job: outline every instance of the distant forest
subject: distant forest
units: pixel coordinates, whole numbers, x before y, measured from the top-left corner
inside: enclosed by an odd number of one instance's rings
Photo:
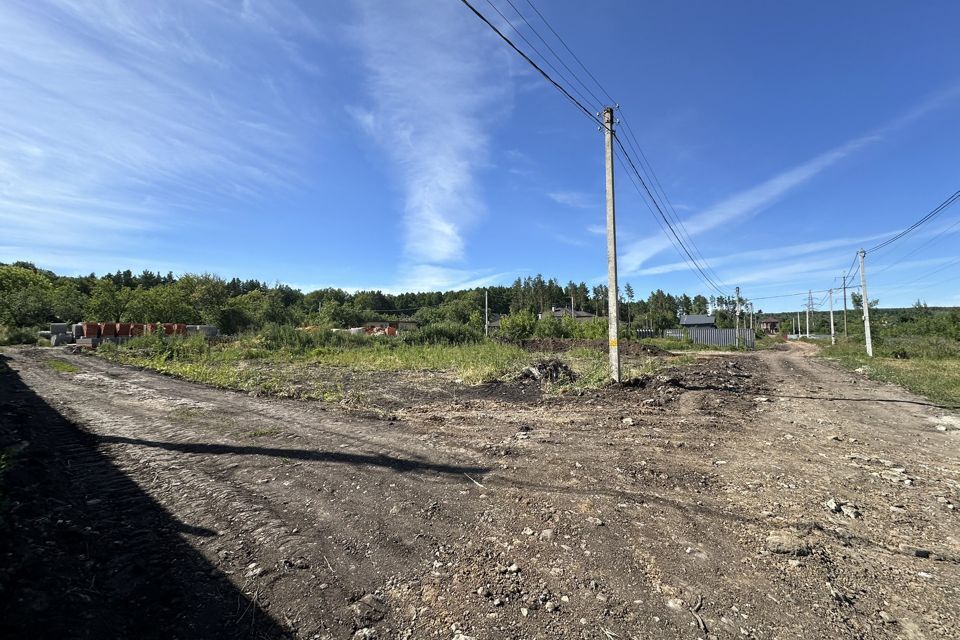
[[[602,317],[607,313],[607,286],[570,282],[565,285],[539,275],[516,280],[511,286],[496,286],[444,292],[437,291],[390,294],[378,290],[350,292],[337,288],[324,288],[306,293],[282,284],[270,284],[256,280],[226,279],[209,274],[164,275],[147,270],[136,274],[129,270],[98,276],[62,276],[24,261],[0,265],[0,324],[21,327],[37,326],[50,322],[107,321],[204,323],[216,325],[226,334],[258,329],[268,323],[341,327],[357,326],[367,321],[412,318],[426,324],[443,320],[465,323],[483,322],[484,294],[488,293],[490,313],[501,314],[524,312],[535,314],[557,307],[573,307]],[[723,320],[734,309],[734,298],[674,295],[658,290],[640,299],[630,284],[625,284],[621,296],[621,318],[653,329],[675,327],[680,313],[706,313],[713,308]]]
[[[607,286],[570,282],[565,285],[539,275],[515,280],[511,286],[494,286],[446,292],[435,291],[392,294],[379,291],[359,291],[351,293],[338,288],[325,288],[305,293],[286,285],[234,278],[227,280],[212,274],[163,275],[146,270],[136,275],[129,270],[104,275],[62,276],[24,261],[0,265],[0,326],[36,328],[50,322],[107,321],[152,322],[177,322],[215,325],[226,335],[260,329],[269,324],[322,326],[340,328],[358,326],[367,321],[412,318],[422,326],[443,324],[463,326],[482,333],[485,292],[489,297],[490,314],[535,315],[558,307],[574,308],[603,317],[607,312]],[[719,327],[733,327],[736,302],[733,297],[670,294],[658,289],[641,298],[627,282],[620,295],[620,318],[631,327],[660,330],[677,327],[679,315],[713,313]],[[919,301],[910,309],[874,309],[875,321],[880,327],[910,321],[918,329],[921,320],[937,327],[937,333],[951,334],[960,324],[960,312],[956,309],[933,309]],[[862,333],[858,297],[853,295],[847,330],[853,334]],[[822,333],[829,331],[829,315],[821,310],[811,315],[811,331]],[[783,331],[794,330],[795,313],[777,313]],[[838,332],[842,331],[841,304],[835,317]],[[801,326],[807,321],[802,313]]]

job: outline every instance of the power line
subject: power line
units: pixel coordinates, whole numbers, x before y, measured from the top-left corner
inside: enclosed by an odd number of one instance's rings
[[[673,236],[694,267],[701,274],[703,282],[722,295],[727,296],[728,295],[703,269],[681,239],[673,227],[670,221],[664,213],[657,200],[653,196],[649,187],[640,174],[633,160],[624,146],[618,137],[614,135],[614,139],[643,188],[647,195],[653,203],[662,219]],[[635,187],[638,185],[634,182]]]
[[[883,268],[875,272],[875,275],[886,271],[910,257],[914,255],[922,249],[934,243],[939,240],[960,224],[960,218],[952,224],[939,232],[927,241]]]
[[[561,65],[580,86],[593,100],[595,105],[603,107],[603,100],[599,98],[595,94],[566,63],[543,37],[540,33],[519,9],[512,0],[505,0],[520,18]]]
[[[532,0],[525,0],[527,3],[544,23],[566,50],[574,59],[612,104],[617,103],[585,65],[566,43],[564,40],[550,24],[533,3]]]
[[[934,218],[955,203],[960,197],[960,191],[959,189],[934,209],[916,222],[887,240],[867,250],[868,253],[877,251],[906,236],[917,228]]]
[[[547,65],[550,69],[566,83],[570,84],[569,79],[551,63],[549,59],[540,51],[500,9],[492,0],[486,0],[487,3],[519,37],[529,48],[539,56],[543,63]],[[575,86],[571,86],[572,93],[573,91],[581,101],[590,104],[590,100],[585,97]],[[520,13],[521,21],[525,19]],[[591,104],[591,108],[596,108]]]
[[[702,277],[703,281],[716,291],[722,295],[728,295],[723,290],[711,277],[704,269],[693,255],[679,235],[668,217],[664,212],[659,201],[653,193],[641,174],[631,156],[618,137],[614,137],[623,154],[626,158],[651,202],[653,203],[667,227],[664,231],[670,239],[670,234],[675,238],[680,250],[689,257],[690,263]],[[505,42],[535,69],[567,98],[593,121],[600,124],[603,129],[603,124],[596,115],[590,113],[580,100],[573,96],[569,91],[553,78],[529,56],[525,53],[494,25],[478,10],[467,0],[460,0],[467,7]],[[490,0],[487,0],[488,4],[500,15],[527,44],[543,58],[546,64],[565,80],[567,78],[555,68],[543,55],[506,17]],[[545,19],[532,3],[527,0],[530,5],[559,40],[606,95],[610,97],[609,95],[590,73],[579,59],[575,55]],[[579,79],[559,57],[555,52],[532,26],[514,4],[508,0],[508,2],[527,24],[531,28],[550,50],[571,73],[577,81],[581,83],[586,88],[584,83]],[[590,101],[580,95],[585,103]],[[688,241],[693,244],[687,232]],[[634,180],[634,186],[639,188]],[[701,254],[701,259],[706,263]],[[575,93],[580,93],[574,89]],[[684,229],[681,233],[686,233]],[[699,253],[698,249],[695,250]]]
[[[679,216],[671,200],[662,186],[658,177],[624,115],[623,126],[627,134],[627,143],[638,157],[641,168],[651,177],[654,190],[666,205],[667,212],[683,237],[686,243],[691,247],[693,252],[703,264],[707,272],[717,281],[721,280],[720,276],[712,269]],[[622,109],[618,107],[623,117]]]
[[[519,55],[537,71],[591,120],[602,127],[603,125],[602,121],[589,110],[566,89],[555,80],[524,52],[518,47],[467,0],[460,0],[467,7],[505,42]]]
[[[690,246],[693,252],[703,264],[707,271],[714,280],[722,280],[709,265],[680,218],[639,142],[622,109],[580,59],[573,51],[537,8],[531,0],[525,0],[566,50],[574,59],[609,100],[615,104],[621,116],[623,127],[627,134],[626,142],[637,157],[641,168],[649,176],[653,186],[653,190],[665,205],[667,212],[686,244]],[[553,49],[543,39],[533,26],[524,17],[525,21],[563,65],[595,100],[600,100],[560,58]],[[522,15],[513,4],[512,0],[506,0],[518,14]]]

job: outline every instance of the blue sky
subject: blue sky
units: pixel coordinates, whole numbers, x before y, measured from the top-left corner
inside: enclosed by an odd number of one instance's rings
[[[64,274],[122,269],[208,272],[289,283],[307,290],[323,286],[409,290],[477,286],[535,274],[605,282],[603,135],[457,0],[259,1],[8,0],[0,10],[0,261],[30,260]],[[860,246],[878,242],[913,222],[960,187],[960,42],[955,33],[960,7],[954,2],[674,3],[533,1],[621,106],[681,220],[726,289],[740,285],[748,298],[832,287]],[[920,296],[931,304],[960,304],[959,204],[914,235],[868,258],[871,294],[885,306],[908,304]],[[710,294],[677,254],[621,171],[617,188],[621,279],[637,289]],[[799,298],[757,302],[766,310],[796,308]],[[515,37],[485,0],[475,5]],[[510,17],[506,0],[493,0]],[[535,18],[524,0],[516,6]]]

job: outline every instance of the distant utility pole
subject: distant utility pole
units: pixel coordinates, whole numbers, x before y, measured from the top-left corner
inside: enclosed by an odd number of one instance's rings
[[[801,333],[800,314],[801,313],[797,312],[796,319],[796,331],[797,339],[801,338]]]
[[[867,291],[867,285],[864,260],[866,251],[862,249],[858,252],[859,258],[861,281],[861,290],[865,339],[867,357],[873,357],[873,352],[869,313],[869,299]]]
[[[740,304],[740,288],[738,285],[735,290],[735,306],[736,324],[735,333],[736,349],[740,349],[740,311],[741,313]]]
[[[618,342],[618,294],[615,214],[614,169],[613,161],[614,149],[614,128],[613,107],[606,107],[603,111],[603,119],[605,139],[606,191],[606,215],[608,266],[608,334],[610,378],[615,382],[620,382],[620,364]]]
[[[812,305],[812,290],[808,290],[808,299],[806,307],[806,337],[810,339],[810,313]]]
[[[835,345],[836,343],[833,308],[833,289],[831,288],[828,292],[829,299],[830,319],[831,344]]]
[[[485,337],[489,337],[489,313],[488,294],[488,290],[485,290],[485,311],[484,315],[485,323]]]
[[[845,340],[848,336],[847,329],[847,291],[846,274],[842,278],[843,285],[844,311],[843,317],[844,329],[844,334]]]

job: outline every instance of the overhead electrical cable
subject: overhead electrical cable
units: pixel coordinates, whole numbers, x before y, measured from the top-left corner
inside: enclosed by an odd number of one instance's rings
[[[617,144],[637,178],[644,191],[653,203],[662,220],[665,222],[670,233],[676,240],[692,264],[702,277],[702,280],[709,286],[722,295],[729,295],[704,270],[681,239],[671,223],[652,194],[650,188],[644,180],[637,168],[633,160],[620,140],[618,136],[614,135],[613,139]]]
[[[590,100],[583,95],[576,87],[571,84],[569,79],[558,69],[550,61],[499,8],[492,0],[486,0],[487,3],[516,34],[536,55],[540,57],[541,61],[553,71],[553,73],[570,86],[570,91],[577,96],[582,103],[586,103],[594,111],[598,110],[597,105],[593,105]]]
[[[633,158],[618,137],[613,137],[643,188],[642,193],[636,182],[631,178],[645,202],[649,200],[667,227],[661,226],[671,243],[677,247],[680,254],[690,264],[708,286],[722,295],[728,295],[716,281],[721,279],[714,274],[710,275],[711,270],[677,215],[672,203],[668,204],[673,215],[664,212],[665,207],[659,199],[670,202],[647,160],[645,171],[653,180],[645,179]],[[603,129],[605,125],[596,114],[591,113],[584,104],[591,101],[574,88],[573,93],[556,80],[489,20],[468,0],[460,1],[580,110]],[[559,77],[565,81],[570,82],[520,31],[491,0],[486,0],[494,10],[543,61]],[[514,10],[581,86],[596,100],[596,96],[558,55],[511,0],[506,0]],[[528,0],[526,1],[605,95],[610,98],[609,94],[576,56],[533,4]],[[627,138],[638,158],[646,158],[633,135],[633,141]],[[653,182],[658,186],[652,189],[647,182]]]
[[[602,107],[603,102],[581,79],[577,73],[571,69],[563,59],[544,38],[536,28],[519,9],[512,0],[504,0],[510,5],[513,10],[527,26],[530,30],[550,52],[559,63],[580,86],[592,99],[594,104]]]
[[[884,248],[911,233],[919,227],[933,219],[952,205],[960,198],[960,190],[955,192],[933,210],[905,229],[888,239],[867,250],[868,254]]]
[[[607,91],[573,51],[559,34],[550,24],[543,15],[537,8],[531,0],[525,0],[527,4],[531,7],[541,20],[548,28],[577,63],[612,104],[617,103]]]
[[[601,126],[603,125],[602,121],[587,108],[566,89],[555,80],[524,52],[520,49],[504,34],[494,25],[467,0],[460,0],[466,6],[518,54],[536,70],[593,122]]]
[[[617,104],[616,107],[622,120],[623,128],[627,132],[626,140],[637,159],[641,168],[648,177],[648,182],[652,182],[653,190],[665,205],[666,213],[672,220],[672,226],[677,229],[685,244],[689,246],[712,278],[717,281],[722,280],[711,267],[683,223],[641,146],[621,107]],[[533,3],[532,0],[525,0],[555,37],[611,103],[616,104],[609,92],[607,91]],[[576,78],[596,100],[596,94],[589,90],[581,80]],[[527,23],[540,38],[540,35],[524,17]],[[521,15],[511,0],[506,0]],[[556,56],[556,52],[545,42],[550,50]],[[565,63],[561,61],[564,67],[573,73]]]
[[[960,218],[954,222],[954,223],[937,233],[927,241],[884,267],[874,272],[875,275],[882,273],[899,264],[908,258],[914,255],[923,249],[938,241],[960,224]]]

